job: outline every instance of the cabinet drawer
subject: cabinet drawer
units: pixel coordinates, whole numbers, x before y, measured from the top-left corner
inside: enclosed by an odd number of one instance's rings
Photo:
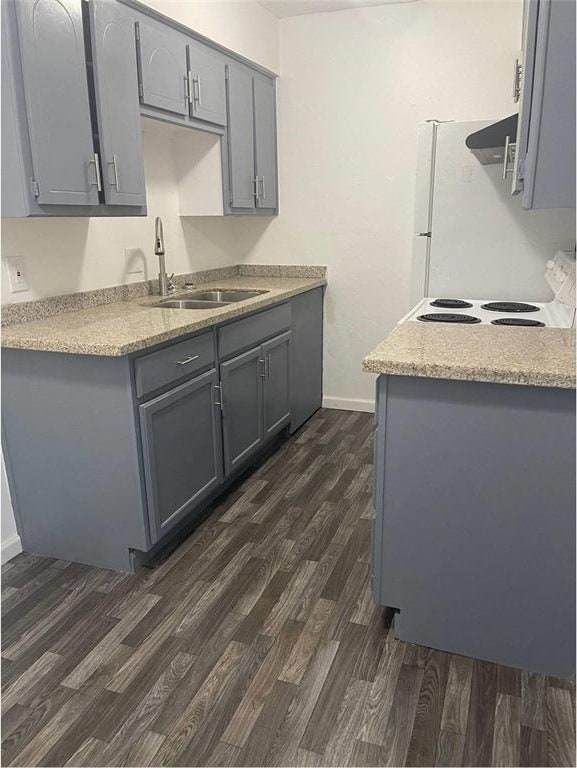
[[[135,363],[135,376],[137,397],[141,397],[162,387],[187,377],[213,363],[215,359],[214,341],[212,331],[194,338],[184,341],[137,359]]]
[[[291,304],[283,304],[269,310],[253,315],[220,328],[218,334],[219,354],[221,359],[234,355],[290,328],[291,324]]]

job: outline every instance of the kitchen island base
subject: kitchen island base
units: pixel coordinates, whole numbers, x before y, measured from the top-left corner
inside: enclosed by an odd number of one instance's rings
[[[375,436],[375,515],[373,538],[373,590],[376,603],[398,609],[395,624],[395,636],[406,641],[555,676],[573,678],[575,670],[575,398],[574,390],[399,376],[380,375],[377,382],[377,424]]]

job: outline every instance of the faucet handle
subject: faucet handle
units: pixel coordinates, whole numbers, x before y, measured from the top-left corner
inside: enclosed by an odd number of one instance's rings
[[[174,279],[175,274],[173,273],[167,278],[168,290],[170,293],[174,292],[178,290],[178,286]]]

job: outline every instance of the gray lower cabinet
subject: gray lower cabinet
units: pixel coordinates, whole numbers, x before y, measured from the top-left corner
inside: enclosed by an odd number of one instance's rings
[[[175,30],[153,20],[146,20],[142,15],[136,25],[140,83],[140,98],[141,104],[185,117],[188,113],[187,43],[186,38]]]
[[[291,417],[290,381],[291,369],[291,331],[287,331],[263,344],[225,362],[220,365],[221,392],[223,407],[223,429],[225,468],[226,474],[232,473],[260,448],[267,439],[289,425]]]
[[[575,394],[572,390],[384,375],[377,379],[377,428],[375,435],[375,516],[373,534],[373,592],[376,603],[398,609],[394,634],[401,640],[552,676],[575,677]]]
[[[322,405],[323,369],[323,310],[324,288],[320,287],[293,297],[291,304],[292,349],[291,360],[291,431],[293,432],[304,424]]]
[[[15,2],[25,99],[34,177],[34,193],[39,204],[82,205],[98,205],[98,159],[94,149],[89,100],[82,14],[82,0],[43,0],[43,2]]]
[[[574,208],[576,203],[575,154],[576,106],[575,91],[576,43],[575,37],[576,9],[574,0],[525,0],[523,40],[524,53],[520,93],[520,104],[513,178],[513,192],[521,192],[523,207],[529,209],[558,208]]]
[[[216,370],[213,369],[140,406],[139,410],[142,436],[142,446],[149,521],[153,540],[158,540],[169,530],[183,520],[201,501],[218,487],[223,479],[220,416],[220,412],[215,395],[218,383]]]
[[[125,6],[109,0],[94,0],[90,3],[93,64],[96,108],[98,120],[102,170],[102,185],[105,202],[110,205],[145,206],[146,198],[141,132],[140,108],[138,98],[138,82],[136,58],[134,54],[134,31],[132,18]]]
[[[175,529],[195,521],[207,504],[282,430],[299,426],[320,406],[320,361],[322,332],[308,323],[322,322],[322,289],[315,289],[290,301],[135,355],[113,357],[4,349],[2,355],[2,443],[16,520],[25,552],[71,560],[107,568],[130,570],[143,558],[153,556]]]
[[[227,361],[220,365],[221,396],[223,405],[223,438],[225,471],[227,475],[231,473],[248,458],[258,450],[263,441],[263,426],[262,395],[264,371],[264,364],[260,346]]]
[[[289,331],[263,344],[262,349],[262,357],[264,364],[263,411],[264,411],[263,426],[265,438],[274,434],[284,427],[289,424],[291,416],[291,363],[290,358],[292,333]]]

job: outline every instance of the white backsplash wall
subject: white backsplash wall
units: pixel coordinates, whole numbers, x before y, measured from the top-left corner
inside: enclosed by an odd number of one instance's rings
[[[280,216],[266,228],[259,220],[244,223],[254,244],[247,252],[251,261],[327,264],[329,271],[325,332],[324,392],[327,404],[371,408],[374,400],[374,378],[361,372],[361,358],[389,333],[408,310],[418,122],[429,119],[462,120],[502,118],[517,110],[511,99],[513,63],[521,44],[522,0],[463,0],[458,2],[422,1],[281,19],[280,28],[279,132],[280,142]]]

